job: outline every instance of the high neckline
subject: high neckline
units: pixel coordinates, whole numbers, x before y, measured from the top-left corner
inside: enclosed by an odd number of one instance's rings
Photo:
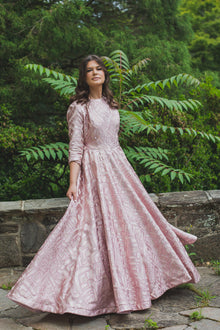
[[[91,98],[88,100],[93,101],[99,101],[103,99],[103,97],[99,98]]]
[[[90,101],[95,101],[102,100],[103,99],[103,95],[101,98],[89,98]]]

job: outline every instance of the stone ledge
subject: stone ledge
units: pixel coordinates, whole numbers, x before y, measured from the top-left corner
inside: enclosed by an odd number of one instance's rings
[[[212,200],[220,204],[220,190],[210,190],[208,192],[207,190],[207,194],[211,197]]]
[[[150,193],[149,195],[153,201],[154,203],[158,204],[159,200],[159,197],[154,193]]]
[[[62,198],[44,199],[38,199],[22,201],[8,201],[0,202],[0,214],[6,213],[25,212],[33,211],[34,212],[41,210],[48,209],[56,209],[65,208],[69,205],[69,200],[66,196],[66,198]]]
[[[183,191],[185,192],[180,192],[162,193],[158,194],[159,198],[159,204],[160,206],[173,207],[178,207],[183,205],[186,206],[192,206],[197,205],[206,204],[210,202],[206,192],[204,191]],[[220,196],[220,192],[219,190],[219,194]]]
[[[5,202],[0,202],[0,213],[2,212],[6,213],[7,212],[17,211],[21,211],[22,207],[22,201],[3,201]]]
[[[162,207],[164,206],[169,207],[190,206],[209,204],[210,202],[214,202],[220,205],[220,190],[215,190],[201,191],[186,191],[165,193],[161,193],[157,194],[151,193],[149,194],[151,198],[154,202]],[[68,207],[69,202],[68,197],[63,198],[43,199],[39,199],[20,201],[8,201],[0,202],[0,213],[14,212],[19,211],[24,212],[28,212],[32,211],[35,212],[40,210],[53,209],[59,209]]]
[[[24,201],[24,212],[29,211],[37,211],[46,209],[50,209],[65,208],[67,207],[69,203],[69,199],[66,197],[67,198],[62,198],[44,199],[28,200]]]

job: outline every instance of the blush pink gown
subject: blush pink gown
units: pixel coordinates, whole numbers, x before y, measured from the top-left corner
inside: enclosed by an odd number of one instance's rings
[[[167,290],[182,283],[193,282],[198,282],[200,277],[196,269],[188,256],[183,244],[190,244],[197,240],[195,236],[184,232],[174,227],[168,223],[151,199],[142,184],[126,157],[118,142],[118,134],[120,119],[118,110],[112,109],[107,105],[104,98],[91,100],[86,111],[85,105],[71,103],[67,113],[70,140],[69,151],[69,161],[75,161],[81,165],[81,170],[77,180],[78,192],[77,202],[71,201],[63,217],[52,231],[31,262],[8,294],[8,298],[31,309],[62,314],[67,312],[80,315],[91,316],[108,313],[125,313],[130,311],[148,309],[151,305],[151,300],[158,298]]]

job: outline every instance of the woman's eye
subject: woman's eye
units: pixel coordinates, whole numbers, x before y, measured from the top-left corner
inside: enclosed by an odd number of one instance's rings
[[[102,67],[97,67],[96,70],[103,70]],[[87,72],[91,72],[93,70],[91,69],[87,69],[86,73]]]

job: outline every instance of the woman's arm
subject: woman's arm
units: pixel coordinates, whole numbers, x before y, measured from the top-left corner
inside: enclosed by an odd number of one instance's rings
[[[71,200],[72,196],[75,201],[77,197],[77,180],[79,173],[80,169],[80,165],[77,163],[73,161],[74,162],[70,162],[69,167],[70,165],[70,184],[68,190],[66,194],[67,197]]]
[[[70,177],[70,183],[69,188],[66,194],[70,200],[72,196],[75,201],[77,197],[77,180],[80,170],[83,152],[84,142],[83,128],[84,120],[81,105],[74,103],[69,106],[67,113],[67,117],[69,134],[69,155]]]

